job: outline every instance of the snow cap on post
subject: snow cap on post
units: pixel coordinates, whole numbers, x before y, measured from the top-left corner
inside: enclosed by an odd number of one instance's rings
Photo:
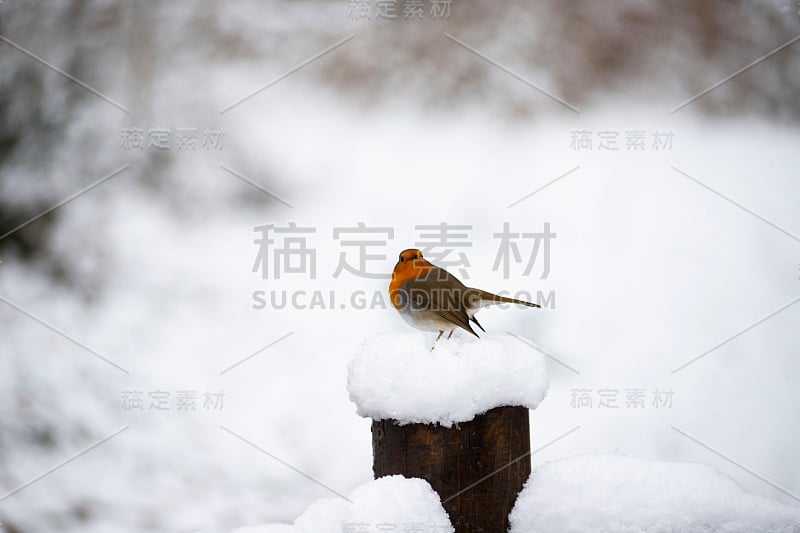
[[[401,424],[418,423],[439,424],[446,427],[471,420],[495,407],[518,406],[534,409],[544,398],[550,385],[545,356],[517,338],[507,334],[489,334],[479,339],[460,337],[439,341],[433,351],[426,344],[426,336],[421,332],[381,333],[365,343],[348,366],[348,391],[359,415],[377,420],[394,419]]]

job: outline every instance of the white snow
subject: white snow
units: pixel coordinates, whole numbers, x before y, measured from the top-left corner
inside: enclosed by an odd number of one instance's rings
[[[795,532],[800,530],[800,506],[788,505],[769,498],[747,492],[731,478],[704,464],[667,462],[613,455],[581,455],[548,463],[535,470],[520,495],[510,516],[512,533],[563,532],[666,532],[679,531],[683,533],[733,532]]]
[[[369,420],[357,417],[345,389],[346,367],[362,340],[377,332],[408,327],[391,307],[355,308],[350,301],[356,291],[385,295],[387,281],[333,273],[345,249],[353,265],[360,255],[332,237],[333,228],[357,225],[396,228],[395,238],[368,251],[388,257],[367,262],[369,271],[390,273],[399,251],[421,238],[415,224],[471,223],[468,284],[496,292],[526,289],[558,292],[554,309],[483,309],[477,317],[489,331],[519,331],[582,373],[552,363],[549,396],[535,411],[531,434],[535,448],[577,424],[583,429],[532,456],[536,464],[575,454],[623,449],[627,454],[709,462],[752,491],[789,498],[669,428],[674,423],[793,492],[800,492],[800,426],[785,423],[800,411],[800,304],[791,307],[675,375],[671,370],[786,304],[799,288],[797,243],[670,169],[671,163],[789,231],[800,230],[798,127],[732,118],[721,123],[683,112],[667,116],[668,101],[589,109],[578,117],[552,116],[515,122],[480,111],[460,113],[398,112],[409,97],[373,111],[306,88],[298,75],[227,115],[225,153],[172,153],[173,163],[157,173],[136,160],[130,170],[60,209],[54,243],[78,273],[76,286],[62,284],[39,267],[2,255],[0,294],[132,371],[124,375],[5,304],[0,304],[0,492],[14,489],[126,424],[132,428],[1,503],[0,518],[6,530],[111,533],[137,531],[228,531],[240,525],[292,521],[325,490],[219,428],[221,424],[344,494],[372,477]],[[223,96],[205,99],[214,115],[256,81],[246,65],[238,78],[225,66],[203,64],[190,74],[185,69],[153,86],[155,113],[124,126],[214,126],[189,106],[175,106],[174,94],[187,95],[214,69]],[[317,280],[300,274],[265,280],[251,270],[256,254],[253,226],[291,222],[316,228]],[[524,264],[513,264],[509,278],[492,269],[498,248],[496,233],[507,220],[513,231],[541,231],[544,220],[556,231],[549,278],[539,279],[541,259],[530,277],[522,275]],[[676,134],[674,151],[633,153],[571,150],[570,131],[671,128]],[[124,411],[120,406],[121,390],[145,391],[224,390],[223,411]],[[676,402],[669,408],[621,409],[573,408],[573,390],[631,387],[674,389]],[[251,293],[263,289],[336,291],[334,309],[252,309]],[[119,153],[119,130],[97,111],[78,122],[112,133],[96,153],[111,158],[67,184],[63,198],[125,162],[131,152]],[[221,162],[270,188],[297,206],[291,210],[218,168]],[[292,330],[295,334],[222,376],[220,371]],[[582,168],[509,210],[508,205],[580,163]],[[34,185],[28,174],[17,171],[8,180]],[[277,73],[294,64],[285,58],[270,68]],[[74,158],[83,144],[62,147]],[[314,52],[295,51],[296,62]],[[406,183],[385,195],[387,184]]]
[[[312,503],[292,525],[282,524],[271,524],[237,529],[233,533],[339,533],[343,531],[378,531],[381,524],[385,528],[392,526],[395,531],[416,531],[428,533],[448,533],[453,532],[448,516],[441,504],[439,497],[425,480],[394,475],[368,482],[354,489],[348,496],[348,501],[343,498],[325,498]]]
[[[377,420],[394,419],[401,423],[437,423],[448,427],[455,423],[469,421],[477,415],[499,406],[523,406],[534,410],[546,395],[549,385],[549,377],[544,355],[522,340],[507,334],[486,334],[480,339],[463,336],[440,340],[432,351],[426,342],[427,336],[418,331],[383,333],[366,342],[348,365],[348,388],[351,400],[356,404],[359,415]]]

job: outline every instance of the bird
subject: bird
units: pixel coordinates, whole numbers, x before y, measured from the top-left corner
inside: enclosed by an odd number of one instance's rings
[[[394,268],[389,286],[390,301],[405,321],[415,328],[425,331],[439,331],[433,346],[442,338],[445,331],[450,331],[446,339],[450,339],[457,328],[462,328],[474,336],[479,337],[471,325],[476,325],[482,332],[487,332],[475,317],[476,312],[483,307],[503,303],[517,304],[535,308],[541,307],[540,305],[491,293],[480,289],[467,287],[457,277],[427,261],[419,249],[406,249],[401,252],[397,263]]]

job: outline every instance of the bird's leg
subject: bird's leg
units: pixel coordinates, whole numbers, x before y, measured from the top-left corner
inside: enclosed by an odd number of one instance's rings
[[[430,351],[432,352],[435,348],[436,344],[440,339],[442,336],[444,332],[443,330],[440,330],[438,335],[433,344]]]
[[[456,329],[452,329],[449,334],[447,338],[449,340],[452,336],[455,330]]]

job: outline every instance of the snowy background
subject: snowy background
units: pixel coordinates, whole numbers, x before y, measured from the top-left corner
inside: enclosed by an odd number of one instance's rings
[[[479,318],[488,331],[523,334],[551,355],[549,395],[532,414],[532,446],[534,466],[585,452],[710,464],[750,491],[796,506],[800,486],[800,434],[796,421],[800,401],[800,209],[800,99],[800,19],[795,1],[558,3],[452,2],[448,16],[433,17],[427,0],[422,19],[405,20],[400,2],[396,21],[362,17],[353,2],[148,2],[4,0],[0,7],[0,532],[224,531],[265,522],[290,522],[329,491],[297,470],[344,494],[372,478],[369,422],[357,416],[346,390],[347,363],[365,340],[382,331],[405,331],[406,325],[390,308],[355,309],[350,300],[355,291],[384,294],[387,280],[334,272],[343,251],[354,265],[359,257],[333,237],[334,228],[391,227],[395,236],[368,252],[382,256],[367,263],[370,273],[390,273],[398,252],[420,240],[417,224],[471,224],[466,253],[468,283],[488,290],[555,295],[545,309],[486,309]],[[316,280],[303,273],[265,278],[251,270],[258,254],[254,226],[290,224],[317,229],[307,242],[316,252]],[[541,257],[528,277],[513,263],[508,276],[493,269],[504,222],[516,232],[538,232],[549,222],[554,233],[547,278]],[[335,305],[255,309],[254,291],[270,291],[335,294]],[[224,132],[222,147],[177,150],[174,132],[183,128]],[[123,146],[125,128],[171,130],[169,149]],[[19,230],[15,228],[126,165],[130,167]],[[602,131],[618,132],[618,151],[598,150]],[[628,131],[645,131],[645,150],[626,150]],[[626,408],[626,391],[644,389],[645,407]],[[618,391],[618,409],[598,407],[602,391]],[[652,405],[654,390],[672,390],[671,407]],[[150,409],[151,393],[169,392],[168,409]],[[653,148],[655,132],[672,132],[671,147]],[[761,58],[757,63],[678,110],[688,100]],[[194,390],[196,409],[179,409],[178,398]],[[580,131],[589,132],[592,148],[572,145]],[[143,410],[130,408],[135,394],[143,396]]]

